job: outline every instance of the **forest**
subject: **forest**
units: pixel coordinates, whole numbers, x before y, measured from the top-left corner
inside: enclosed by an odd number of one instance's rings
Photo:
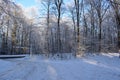
[[[120,0],[0,0],[0,80],[120,80]]]
[[[71,0],[71,2],[67,2],[64,0],[40,0],[42,1],[38,4],[39,6],[39,11],[40,15],[36,16],[34,12],[34,10],[32,14],[30,14],[34,16],[32,18],[28,18],[28,17],[24,15],[24,11],[21,6],[17,4],[12,0],[0,0],[0,54],[8,54],[12,55],[17,54],[47,54],[45,55],[60,53],[58,54],[67,53],[72,53],[75,55],[80,55],[82,56],[87,53],[93,53],[100,54],[101,52],[106,53],[113,52],[111,53],[117,52],[119,51],[120,43],[120,1],[118,0]]]

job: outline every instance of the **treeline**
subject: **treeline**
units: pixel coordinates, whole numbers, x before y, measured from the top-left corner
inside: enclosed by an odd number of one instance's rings
[[[118,0],[72,0],[72,2],[67,2],[67,3],[63,0],[43,0],[45,1],[41,1],[40,6],[44,12],[43,12],[42,16],[45,16],[44,23],[45,31],[43,35],[44,36],[44,40],[39,42],[45,43],[44,44],[43,53],[45,50],[45,53],[75,53],[79,54],[87,52],[88,53],[110,52],[118,52],[119,46],[119,30],[120,24],[119,26],[120,20],[120,1]]]
[[[29,33],[28,29],[29,31],[29,26],[28,21],[23,14],[23,12],[21,8],[13,2],[9,0],[0,0],[0,54],[11,54],[26,53],[25,50],[29,45]]]
[[[1,37],[0,38],[1,42],[0,43],[1,49],[1,54],[19,54],[23,53],[36,54],[46,53],[44,54],[67,53],[71,53],[83,55],[83,53],[89,53],[110,52],[117,52],[119,48],[120,44],[120,1],[118,0],[71,0],[71,2],[65,2],[65,0],[42,0],[39,5],[40,7],[40,13],[42,17],[36,16],[39,18],[34,18],[30,20],[25,17],[21,8],[17,5],[11,1],[7,0],[1,0],[0,5],[0,33]]]

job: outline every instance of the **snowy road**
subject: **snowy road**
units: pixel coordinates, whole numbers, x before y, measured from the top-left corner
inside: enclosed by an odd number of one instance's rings
[[[48,60],[30,59],[24,60],[26,59],[20,60],[15,60],[17,59],[9,60],[6,61],[10,61],[11,63],[15,63],[16,65],[11,68],[10,69],[0,73],[0,80],[120,80],[120,61],[119,59],[115,59],[107,58],[107,59],[103,57],[94,57],[96,58],[91,57],[93,58],[88,58],[76,60],[61,60],[63,61],[57,60]],[[104,59],[106,60],[101,60]]]

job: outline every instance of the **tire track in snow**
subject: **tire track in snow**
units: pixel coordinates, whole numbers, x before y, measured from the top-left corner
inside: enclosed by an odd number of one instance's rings
[[[30,70],[34,69],[34,66],[31,64],[27,62],[20,62],[22,61],[18,62],[16,66],[12,69],[3,73],[1,73],[0,78],[0,80],[24,80],[22,78],[27,74],[29,74],[27,73],[31,71]]]
[[[18,68],[22,63],[23,62],[20,62],[16,64],[13,68],[1,73],[0,74],[0,78],[3,76],[8,74]]]

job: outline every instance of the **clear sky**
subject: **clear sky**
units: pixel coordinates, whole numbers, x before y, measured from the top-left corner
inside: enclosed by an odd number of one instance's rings
[[[29,7],[34,6],[37,4],[36,1],[37,0],[15,0],[16,3],[21,4],[25,7]]]
[[[21,4],[25,7],[29,7],[37,5],[37,0],[15,0],[15,2]],[[68,2],[72,1],[70,0],[64,0],[65,3]]]

